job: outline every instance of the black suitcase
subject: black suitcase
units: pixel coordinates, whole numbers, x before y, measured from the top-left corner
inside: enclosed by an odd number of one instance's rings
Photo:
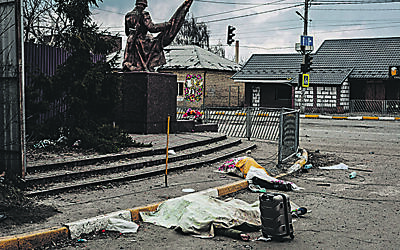
[[[267,238],[269,237],[275,240],[283,240],[285,236],[289,236],[292,240],[294,237],[294,231],[292,223],[291,208],[288,195],[277,193],[265,193],[260,196],[260,207],[262,227],[262,232],[263,236]]]

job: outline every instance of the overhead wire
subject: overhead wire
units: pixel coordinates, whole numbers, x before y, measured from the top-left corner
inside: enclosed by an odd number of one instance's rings
[[[196,17],[196,19],[200,19],[202,18],[214,16],[226,14],[231,14],[231,13],[240,11],[252,9],[260,7],[274,4],[279,3],[281,3],[287,0],[278,0],[273,2],[261,4],[255,6],[249,7],[233,10],[227,11],[216,13],[206,15],[202,16]]]

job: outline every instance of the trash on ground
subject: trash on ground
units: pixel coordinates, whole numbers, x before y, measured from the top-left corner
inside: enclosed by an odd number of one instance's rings
[[[185,188],[187,189],[182,189],[182,192],[189,193],[195,192],[195,190],[190,188]]]
[[[358,174],[354,171],[349,174],[349,178],[352,179],[356,177],[357,175]]]
[[[320,186],[329,186],[332,184],[328,183],[318,183],[315,185]]]
[[[154,212],[139,212],[144,222],[152,223],[163,227],[181,229],[183,233],[202,235],[208,238],[215,235],[215,228],[219,228],[234,229],[249,232],[239,227],[246,226],[248,230],[252,229],[259,232],[261,224],[259,205],[258,201],[252,204],[246,202],[238,199],[233,199],[229,201],[222,201],[214,197],[198,193],[194,193],[168,200],[159,205],[158,209]]]
[[[332,170],[347,170],[349,167],[345,164],[341,163],[336,165],[324,167],[319,167],[319,169]]]
[[[0,222],[8,218],[7,217],[5,214],[0,214]]]
[[[45,140],[42,140],[36,144],[35,143],[34,148],[43,148],[53,145],[54,145],[56,144],[52,141],[48,139],[43,139]]]
[[[251,183],[258,185],[263,188],[271,188],[280,190],[284,191],[297,190],[302,189],[293,183],[280,180],[269,175],[267,171],[254,160],[253,158],[245,156],[231,159],[223,163],[218,169],[219,172],[227,173],[231,173],[243,178],[247,180]]]
[[[78,239],[77,242],[84,243],[82,242],[87,242],[87,240],[85,239]]]
[[[248,186],[251,191],[254,192],[264,193],[267,192],[265,188],[262,188],[258,185],[253,184],[249,184],[249,186]]]
[[[313,167],[312,164],[308,164],[304,166],[304,169],[311,169]]]
[[[105,229],[109,231],[117,231],[117,232],[125,234],[126,233],[136,233],[139,227],[136,223],[122,219],[116,218],[109,218],[108,223]]]
[[[293,208],[291,212],[293,217],[298,217],[307,213],[307,208],[303,207],[299,207],[301,208],[294,209]]]
[[[81,140],[78,140],[74,142],[72,146],[73,147],[79,147],[81,143]]]
[[[257,237],[257,241],[262,241],[267,242],[272,241],[272,238],[268,237],[268,238],[262,236],[258,238]]]
[[[4,170],[2,174],[0,174],[0,182],[1,184],[4,180],[5,174]]]
[[[176,152],[173,150],[168,150],[168,153],[172,155],[176,155]]]

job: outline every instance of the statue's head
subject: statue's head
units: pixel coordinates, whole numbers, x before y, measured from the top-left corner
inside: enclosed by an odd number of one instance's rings
[[[143,6],[141,7],[146,8],[148,5],[147,0],[136,0],[136,6]]]

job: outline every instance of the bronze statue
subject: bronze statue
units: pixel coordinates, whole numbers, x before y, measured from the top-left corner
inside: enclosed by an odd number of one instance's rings
[[[125,52],[123,66],[123,71],[154,71],[155,67],[160,66],[166,63],[163,48],[167,46],[172,42],[182,26],[193,0],[186,0],[176,11],[169,21],[165,23],[155,24],[153,23],[149,12],[143,10],[147,7],[147,0],[136,0],[136,5],[134,9],[125,15],[125,32],[128,37]],[[155,37],[148,33],[160,33]]]

